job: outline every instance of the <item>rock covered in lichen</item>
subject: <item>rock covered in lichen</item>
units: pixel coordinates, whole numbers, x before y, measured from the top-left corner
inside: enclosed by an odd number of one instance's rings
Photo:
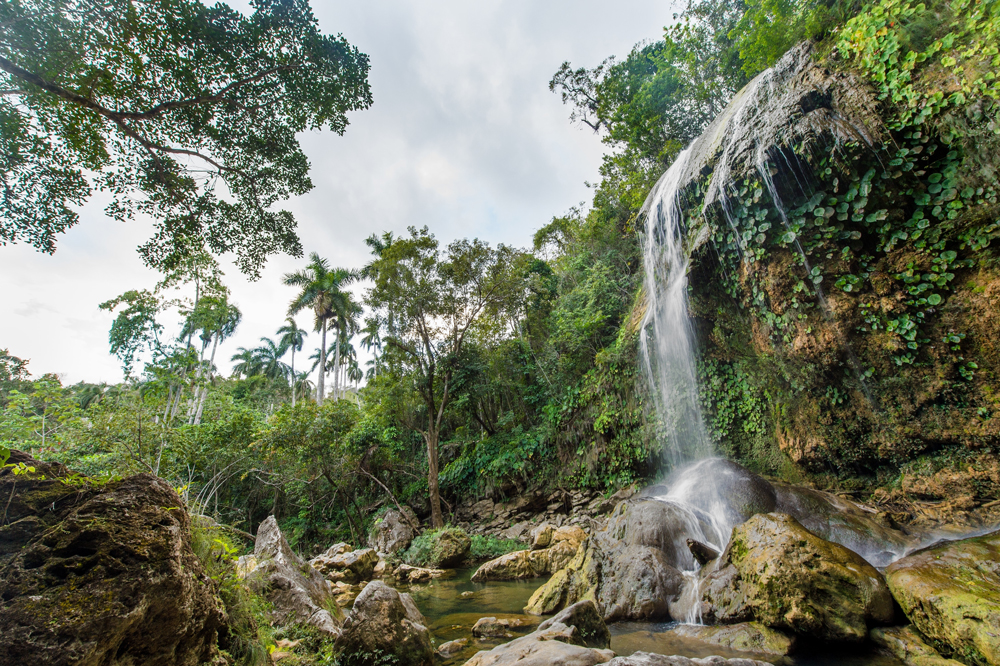
[[[180,497],[162,480],[146,473],[105,484],[72,475],[63,465],[38,462],[15,450],[9,461],[34,467],[36,472],[16,475],[9,469],[0,469],[0,493],[8,503],[0,532],[0,665],[141,664],[152,666],[197,666],[204,663],[219,663],[218,643],[220,630],[225,638],[224,610],[190,545],[190,520]]]
[[[972,664],[1000,664],[1000,531],[980,537],[944,543],[921,550],[894,563],[886,569],[886,578],[893,595],[912,624],[942,653]]]

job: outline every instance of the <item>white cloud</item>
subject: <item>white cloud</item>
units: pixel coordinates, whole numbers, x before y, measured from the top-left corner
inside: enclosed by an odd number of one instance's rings
[[[336,265],[358,267],[368,260],[367,236],[387,230],[405,234],[406,227],[427,225],[444,242],[466,235],[526,247],[535,229],[590,196],[584,181],[595,181],[603,147],[591,132],[568,124],[568,110],[546,85],[563,60],[592,67],[609,55],[625,55],[636,42],[658,38],[674,12],[669,3],[628,0],[616,3],[558,0],[541,1],[374,0],[352,3],[314,0],[313,5],[323,31],[341,34],[371,57],[374,106],[354,114],[344,137],[314,131],[300,137],[312,164],[313,191],[285,205],[296,214],[305,252],[316,251]],[[61,239],[55,256],[41,255],[24,246],[0,247],[0,346],[31,360],[32,373],[59,372],[69,381],[117,381],[121,374],[117,363],[107,352],[107,332],[112,316],[97,309],[97,304],[128,289],[151,287],[159,277],[144,267],[134,249],[151,234],[149,224],[122,225],[103,218],[103,202],[96,200],[86,207],[80,224]],[[237,346],[252,346],[282,324],[292,290],[279,284],[282,274],[300,268],[305,261],[284,256],[272,258],[259,281],[250,283],[229,266],[226,276],[245,317],[236,336],[219,351],[224,369]],[[318,343],[318,335],[306,341],[310,351]]]

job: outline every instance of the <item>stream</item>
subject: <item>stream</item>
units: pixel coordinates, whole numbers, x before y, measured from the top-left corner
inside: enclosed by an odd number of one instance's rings
[[[516,581],[492,581],[488,583],[475,583],[470,580],[475,568],[455,570],[455,576],[399,589],[409,593],[427,620],[436,645],[459,639],[467,639],[468,643],[464,649],[442,663],[448,666],[461,665],[479,650],[488,650],[513,638],[529,633],[546,618],[523,614],[522,610],[532,594],[547,578]],[[836,654],[824,647],[821,652],[790,657],[775,657],[737,652],[692,639],[678,636],[669,632],[677,623],[619,622],[608,625],[612,635],[611,648],[619,655],[629,655],[639,650],[667,655],[681,655],[693,658],[717,655],[729,658],[737,657],[752,658],[782,666],[901,666],[897,659],[868,651],[853,653],[838,647]],[[470,630],[479,618],[491,616],[521,622],[520,626],[511,629],[512,638],[473,638]],[[800,647],[808,650],[809,645],[803,642]]]

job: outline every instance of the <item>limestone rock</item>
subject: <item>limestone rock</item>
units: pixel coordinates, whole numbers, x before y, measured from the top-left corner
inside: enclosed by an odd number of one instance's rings
[[[371,547],[359,550],[342,552],[340,554],[328,555],[329,551],[309,561],[310,565],[331,580],[337,580],[352,584],[372,579],[374,570],[379,561],[377,553]]]
[[[298,622],[310,624],[327,633],[337,634],[343,617],[335,603],[331,586],[321,573],[305,562],[294,553],[282,534],[273,515],[259,525],[253,555],[241,557],[239,567],[246,577],[255,573],[265,579],[267,596],[273,607],[272,613],[276,622],[283,624]]]
[[[756,622],[749,622],[730,625],[703,626],[699,625],[680,625],[671,630],[674,634],[731,649],[735,651],[784,656],[789,654],[794,646],[792,638],[783,633]]]
[[[492,499],[487,498],[472,505],[471,510],[471,515],[478,521],[483,522],[488,520],[493,516],[495,504]]]
[[[912,624],[945,656],[953,656],[971,664],[1000,664],[1000,532],[994,532],[980,537],[944,543],[924,549],[897,561],[886,569],[886,578],[896,600]]]
[[[593,666],[611,661],[615,654],[607,648],[610,636],[595,605],[588,600],[570,607],[541,625],[532,633],[503,644],[489,651],[481,651],[466,662],[465,666],[549,666],[556,664],[563,666]],[[579,626],[568,622],[578,622]]]
[[[339,663],[347,665],[371,664],[373,658],[380,659],[403,666],[432,666],[434,657],[430,633],[426,626],[426,621],[408,594],[402,594],[378,580],[369,583],[355,601],[337,644],[342,650]]]
[[[608,662],[608,666],[771,666],[766,662],[740,658],[732,659],[727,659],[717,656],[691,659],[683,656],[667,656],[642,652],[637,652],[627,657],[617,657]]]
[[[467,559],[471,548],[471,540],[465,532],[457,528],[443,528],[429,534],[431,540],[429,565],[434,568],[441,569],[454,568]]]
[[[683,576],[673,564],[678,553],[673,535],[666,532],[664,526],[665,518],[673,516],[673,505],[653,500],[623,502],[615,510],[606,528],[584,541],[570,561],[532,595],[524,611],[533,614],[549,614],[583,599],[594,599],[605,621],[632,619],[637,620],[665,619],[670,617],[669,608],[682,588]],[[683,551],[693,563],[690,553],[684,544]],[[584,534],[580,531],[571,533],[577,536]],[[558,530],[552,536],[557,539]]]
[[[944,658],[935,650],[924,642],[923,637],[911,626],[895,627],[876,628],[870,631],[870,640],[895,656],[906,666],[963,666],[962,662]]]
[[[519,540],[529,532],[532,524],[528,521],[523,521],[516,523],[502,532],[502,536],[507,539]]]
[[[0,538],[0,664],[51,666],[85,664],[172,666],[196,666],[203,663],[219,663],[218,643],[220,631],[225,648],[225,612],[190,545],[190,519],[180,498],[166,482],[147,473],[108,483],[93,482],[80,478],[70,485],[62,482],[71,474],[65,466],[40,462],[19,451],[12,451],[9,462],[33,466],[36,472],[14,476],[10,469],[0,469],[0,492],[5,509]]]
[[[368,546],[381,553],[394,553],[401,550],[405,550],[416,536],[415,526],[419,524],[415,515],[408,507],[404,507],[406,515],[395,509],[391,509],[384,514],[381,519],[372,529],[368,537]]]
[[[538,550],[523,550],[505,554],[481,565],[473,575],[472,580],[476,582],[482,582],[490,580],[506,580],[527,579],[550,574],[564,567],[574,556],[579,544],[576,538],[585,534],[578,528],[560,528],[549,535],[551,539],[554,534],[560,535],[560,540],[552,542],[551,547]]]
[[[503,619],[498,620],[496,617],[483,617],[476,622],[472,629],[472,635],[476,637],[511,637],[510,631],[511,625],[509,620]]]
[[[543,523],[533,528],[530,532],[529,539],[532,550],[539,550],[548,548],[551,543],[553,533],[555,528],[548,523]]]
[[[881,574],[854,552],[813,535],[793,518],[783,514],[757,514],[735,529],[727,549],[717,562],[717,568],[702,582],[703,612],[707,619],[723,623],[732,623],[754,619],[768,626],[831,641],[861,642],[866,638],[869,626],[891,623],[894,613],[892,597]]]
[[[436,578],[441,578],[449,575],[446,570],[415,567],[405,564],[401,564],[394,573],[394,577],[400,582],[406,582],[410,583],[427,581]]]
[[[461,652],[468,644],[468,639],[464,638],[446,642],[442,644],[437,648],[436,652],[441,658],[448,659]]]

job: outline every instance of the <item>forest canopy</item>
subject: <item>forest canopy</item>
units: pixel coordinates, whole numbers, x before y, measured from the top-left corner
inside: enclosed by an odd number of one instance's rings
[[[169,270],[202,242],[215,254],[232,252],[241,271],[256,276],[267,256],[277,252],[302,255],[292,213],[275,208],[284,200],[310,191],[309,164],[296,135],[305,130],[325,128],[343,134],[349,111],[367,108],[373,102],[368,82],[369,60],[341,36],[322,35],[308,3],[303,0],[254,0],[249,17],[220,2],[210,7],[197,0],[24,0],[0,5],[0,243],[24,242],[51,254],[60,235],[79,221],[77,209],[99,189],[112,195],[105,213],[115,220],[153,219],[156,233],[139,250],[148,266]]]

